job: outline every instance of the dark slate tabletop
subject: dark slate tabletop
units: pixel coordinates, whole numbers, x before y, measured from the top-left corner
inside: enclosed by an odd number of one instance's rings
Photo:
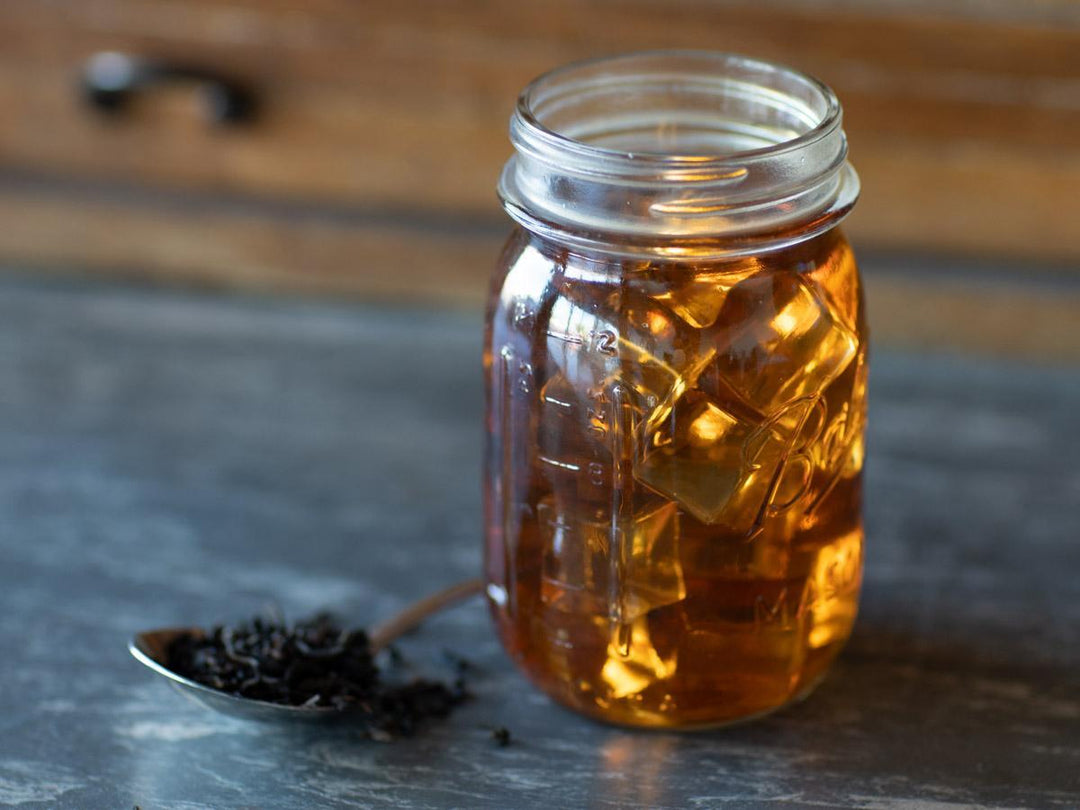
[[[441,675],[446,647],[475,661],[474,701],[418,737],[391,745],[367,741],[350,729],[268,727],[220,717],[188,702],[128,656],[125,641],[138,628],[243,618],[274,602],[294,617],[328,606],[365,625],[431,590],[477,573],[479,562],[479,316],[226,297],[8,278],[0,291],[0,805],[98,810],[226,808],[714,808],[867,807],[871,808],[1080,807],[1080,372],[945,356],[918,356],[878,351],[873,361],[867,515],[869,542],[862,614],[853,639],[827,681],[805,703],[755,723],[708,734],[633,733],[590,723],[553,706],[517,675],[493,638],[480,601],[450,610],[401,645],[417,672]],[[512,730],[513,743],[500,749],[490,733],[499,724]]]

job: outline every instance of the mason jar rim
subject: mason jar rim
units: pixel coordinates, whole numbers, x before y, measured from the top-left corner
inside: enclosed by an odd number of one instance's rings
[[[519,123],[556,148],[603,160],[625,160],[637,165],[648,163],[691,163],[698,168],[717,165],[724,166],[749,158],[774,155],[799,149],[809,143],[819,140],[842,125],[842,108],[834,91],[825,83],[811,75],[785,64],[763,60],[732,52],[695,49],[657,49],[577,60],[544,72],[528,83],[517,98],[513,123]],[[696,59],[706,63],[733,65],[780,73],[802,82],[819,93],[826,106],[825,114],[815,126],[793,138],[754,149],[737,151],[722,155],[695,155],[643,150],[625,151],[589,144],[563,134],[545,125],[534,111],[535,97],[547,86],[590,67],[605,65],[615,66],[620,62],[628,64],[646,59],[667,57],[682,59]]]
[[[581,246],[622,253],[669,253],[680,244],[696,254],[740,255],[787,246],[832,227],[850,211],[859,193],[858,177],[848,162],[840,101],[825,83],[792,67],[731,53],[694,50],[656,50],[577,61],[547,72],[530,82],[520,94],[509,125],[515,152],[504,168],[498,190],[509,215],[530,230]],[[691,138],[709,145],[704,148],[681,145],[660,149],[633,143],[642,136],[655,142]]]

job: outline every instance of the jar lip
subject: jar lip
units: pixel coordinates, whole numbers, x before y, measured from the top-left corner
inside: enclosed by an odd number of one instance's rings
[[[658,50],[609,56],[572,63],[541,75],[522,90],[510,121],[510,139],[516,152],[505,164],[497,189],[508,214],[528,229],[613,252],[660,253],[690,245],[701,254],[720,255],[768,250],[835,225],[851,210],[859,194],[859,179],[849,163],[840,102],[822,81],[787,66],[732,53],[694,50]]]
[[[699,173],[717,168],[717,174],[724,174],[734,166],[742,166],[748,159],[777,157],[803,148],[827,137],[842,125],[842,107],[834,91],[822,81],[802,71],[784,64],[758,59],[733,52],[696,49],[658,49],[602,56],[579,60],[551,69],[532,80],[517,97],[513,123],[524,124],[530,136],[557,150],[572,153],[580,158],[627,164],[626,169],[633,167],[664,169],[689,166]],[[595,145],[565,134],[543,123],[535,111],[537,96],[543,91],[577,73],[594,67],[627,65],[665,58],[699,61],[701,66],[751,68],[767,73],[783,74],[788,78],[802,83],[818,93],[825,107],[818,123],[794,137],[756,148],[717,154],[698,154],[644,150],[625,150]]]

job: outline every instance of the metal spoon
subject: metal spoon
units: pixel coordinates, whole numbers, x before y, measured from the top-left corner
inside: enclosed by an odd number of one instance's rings
[[[202,628],[181,627],[158,629],[137,634],[129,641],[128,649],[135,658],[154,672],[168,679],[173,687],[187,697],[215,710],[238,718],[271,721],[291,720],[306,721],[322,721],[347,716],[353,709],[342,710],[330,707],[309,707],[284,705],[242,697],[216,690],[181,676],[167,668],[165,664],[170,643],[181,634],[191,634],[197,637],[204,636]],[[478,579],[459,583],[414,603],[387,621],[374,627],[369,634],[370,646],[373,654],[384,648],[394,640],[418,625],[427,617],[482,590],[482,582]]]

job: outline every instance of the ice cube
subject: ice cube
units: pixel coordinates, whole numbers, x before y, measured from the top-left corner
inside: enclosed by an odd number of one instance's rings
[[[685,321],[696,328],[711,327],[717,320],[729,291],[746,278],[760,270],[761,264],[755,259],[740,259],[718,266],[711,266],[708,270],[692,267],[687,272],[676,275],[674,269],[666,279],[662,291],[650,294],[653,299],[660,302]]]
[[[753,421],[727,410],[706,394],[696,390],[688,393],[675,403],[664,422],[650,427],[642,438],[634,466],[634,475],[637,480],[676,502],[703,523],[726,526],[733,533],[750,535],[759,527],[778,488],[783,468],[795,440],[815,409],[816,400],[809,398],[798,401],[765,421]]]
[[[867,351],[864,347],[856,359],[857,366],[852,398],[849,403],[846,418],[846,444],[848,448],[844,458],[843,475],[855,475],[862,470],[865,452],[864,437],[866,426],[868,400],[867,399],[869,369]]]
[[[541,599],[548,605],[571,612],[604,613],[615,623],[630,623],[654,609],[679,602],[686,594],[679,552],[679,521],[676,505],[656,499],[627,519],[611,519],[610,510],[573,508],[562,505],[557,497],[549,495],[541,499],[537,511],[543,555]]]
[[[566,292],[552,305],[547,330],[547,350],[577,398],[581,400],[598,391],[610,390],[613,385],[620,384],[631,394],[635,408],[645,414],[674,400],[693,384],[712,358],[715,350],[702,346],[701,334],[660,304],[638,292],[619,289],[614,291],[580,290],[568,286]]]
[[[744,280],[729,292],[718,320],[716,369],[723,383],[764,416],[771,415],[795,400],[820,392],[842,373],[855,356],[858,344],[855,334],[834,314],[825,296],[819,293],[812,283],[795,273],[765,272]]]
[[[818,259],[813,265],[804,271],[820,289],[824,290],[831,303],[834,314],[850,329],[855,330],[859,319],[859,312],[861,305],[859,280],[852,248],[843,237],[838,235],[834,238],[830,238],[822,253],[824,260]]]
[[[617,628],[608,646],[607,657],[601,675],[607,687],[607,697],[620,699],[632,696],[675,674],[677,663],[676,647],[672,644],[665,645],[670,648],[662,652],[650,632],[648,618],[642,617]]]

